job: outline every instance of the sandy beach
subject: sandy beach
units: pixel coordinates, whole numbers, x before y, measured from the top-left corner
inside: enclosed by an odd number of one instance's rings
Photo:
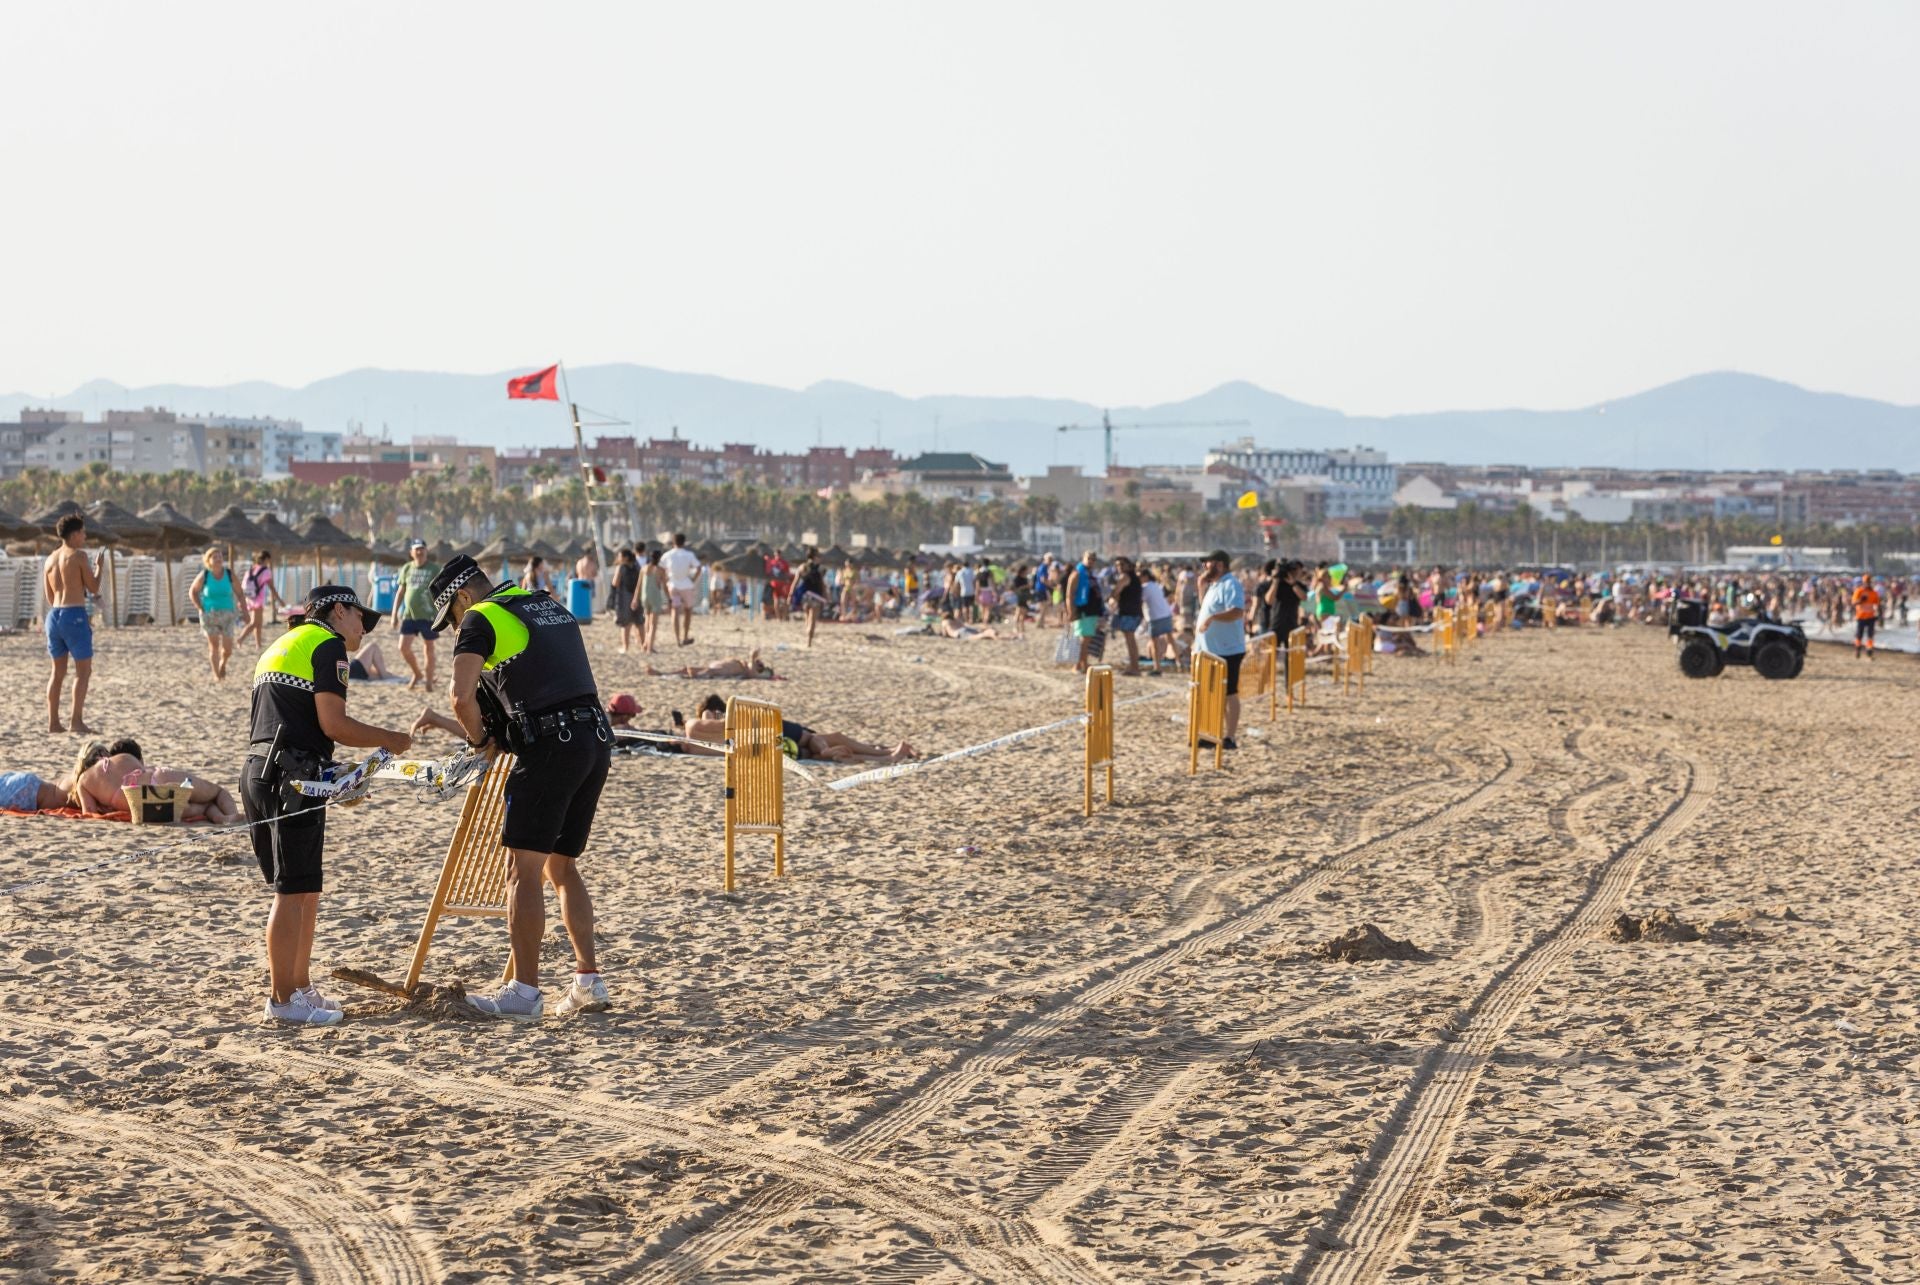
[[[38,817],[0,817],[0,886],[56,876],[162,843],[166,851],[12,891],[0,903],[0,1277],[16,1280],[641,1281],[741,1280],[1898,1280],[1919,1278],[1919,944],[1912,920],[1915,662],[1816,648],[1798,681],[1684,681],[1661,630],[1533,632],[1481,642],[1453,665],[1383,656],[1364,693],[1347,698],[1316,676],[1307,709],[1268,722],[1261,701],[1225,771],[1186,776],[1184,677],[1119,679],[1119,698],[1175,692],[1118,712],[1118,802],[1082,817],[1079,733],[1068,729],[918,774],[838,792],[788,776],[788,878],[773,879],[769,844],[745,840],[737,893],[722,894],[719,761],[618,757],[586,859],[613,1011],[528,1026],[467,1019],[443,992],[413,1003],[333,983],[349,1019],[328,1031],[275,1029],[260,1018],[265,892],[244,839]],[[809,725],[943,753],[1077,712],[1080,680],[1050,664],[1055,633],[973,644],[828,625],[806,653],[797,627],[699,619],[696,645],[653,658],[663,667],[762,649],[787,682],[722,684],[644,677],[604,622],[587,631],[604,692],[634,692],[655,727],[711,690],[769,698]],[[396,784],[332,819],[315,963],[402,976],[459,809]],[[88,713],[97,729],[141,740],[149,761],[235,779],[244,750],[249,652],[215,685],[196,629],[104,633]],[[0,638],[0,768],[58,774],[78,743],[44,733],[44,650],[34,634]],[[489,984],[506,960],[501,922],[449,920],[425,970],[435,986]],[[405,725],[425,701],[397,684],[360,684],[349,703],[359,717]],[[548,960],[568,958],[550,917]]]

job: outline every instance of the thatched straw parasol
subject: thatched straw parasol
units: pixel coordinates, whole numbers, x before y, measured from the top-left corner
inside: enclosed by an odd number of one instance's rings
[[[20,518],[6,510],[0,508],[0,541],[37,540],[42,533],[37,525]]]
[[[130,544],[143,548],[156,547],[160,536],[159,528],[112,501],[100,500],[86,508],[85,516],[90,528],[96,524],[112,532]]]
[[[188,545],[212,543],[215,533],[185,516],[169,502],[164,501],[140,512],[139,517],[159,530],[164,545],[178,542]]]
[[[233,549],[236,545],[243,549],[255,549],[267,546],[269,542],[265,533],[246,516],[239,506],[233,505],[205,525],[214,538],[227,546],[227,560],[230,564],[234,561]]]
[[[726,551],[712,541],[704,541],[693,550],[703,564],[712,565],[726,556]]]
[[[29,518],[28,522],[35,526],[41,535],[52,536],[59,521],[69,515],[79,515],[83,520],[88,542],[96,545],[109,546],[118,542],[120,538],[116,532],[89,516],[74,500],[63,500],[51,508]]]
[[[751,552],[744,552],[731,555],[714,564],[713,569],[731,576],[747,579],[764,581],[769,579],[764,560],[758,555]]]
[[[443,564],[457,553],[464,551],[443,538],[429,545],[428,553],[429,559],[434,562]]]
[[[323,556],[360,558],[370,556],[370,547],[342,530],[323,513],[311,518],[296,532],[312,551],[317,585],[324,581],[322,562]]]
[[[556,561],[562,558],[561,552],[545,540],[536,540],[529,546],[532,554],[549,561]]]
[[[480,555],[487,546],[476,540],[471,540],[458,547],[457,552],[478,559]]]
[[[307,542],[298,532],[284,523],[274,514],[270,512],[257,521],[256,526],[262,534],[264,545],[281,553],[304,553],[307,548]]]
[[[509,562],[532,556],[534,551],[514,538],[506,535],[501,535],[471,556],[485,569],[490,566],[494,567],[498,576],[504,578],[506,567]]]
[[[169,625],[179,624],[176,608],[174,567],[170,552],[175,545],[187,547],[203,546],[212,542],[213,534],[181,513],[167,500],[138,513],[137,518],[154,533],[151,545],[164,568]],[[97,508],[118,506],[95,505]]]

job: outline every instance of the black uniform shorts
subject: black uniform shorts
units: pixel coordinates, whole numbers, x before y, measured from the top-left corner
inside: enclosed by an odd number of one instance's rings
[[[1225,663],[1226,669],[1224,695],[1233,696],[1238,694],[1241,669],[1246,655],[1245,651],[1219,658]]]
[[[323,799],[302,800],[297,809],[284,815],[277,825],[256,825],[249,831],[254,851],[266,882],[278,893],[316,893],[322,891],[322,854],[324,846],[326,814]],[[277,789],[266,786],[259,777],[266,764],[263,756],[251,755],[243,768],[241,797],[245,816],[250,823],[262,821],[271,815]],[[274,831],[279,830],[279,854],[275,857]]]
[[[600,740],[591,725],[576,724],[567,742],[551,735],[526,746],[505,782],[505,817],[500,840],[505,847],[577,858],[584,851],[611,760],[611,743]]]

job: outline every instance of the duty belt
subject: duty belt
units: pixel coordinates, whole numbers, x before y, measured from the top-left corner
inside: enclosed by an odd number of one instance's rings
[[[514,725],[518,738],[525,745],[551,738],[562,743],[570,742],[590,726],[600,741],[611,743],[611,731],[603,710],[596,704],[582,704],[514,718]]]

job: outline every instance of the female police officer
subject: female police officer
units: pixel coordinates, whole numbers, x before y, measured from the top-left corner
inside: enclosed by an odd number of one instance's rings
[[[243,806],[249,822],[256,823],[250,832],[257,860],[275,895],[266,934],[271,983],[266,1016],[294,1024],[329,1025],[341,1019],[340,1004],[321,995],[311,982],[309,964],[321,887],[326,814],[322,799],[304,799],[288,791],[290,781],[313,779],[332,755],[335,742],[403,753],[412,745],[409,734],[360,722],[345,713],[350,657],[380,614],[361,605],[351,588],[328,585],[314,588],[306,598],[303,620],[262,652],[253,674],[251,740],[242,779]]]
[[[451,688],[453,710],[472,746],[511,750],[517,757],[505,785],[501,844],[509,850],[507,900],[514,978],[492,996],[470,998],[482,1012],[523,1019],[539,1018],[545,1009],[538,983],[540,945],[545,929],[542,875],[556,887],[562,921],[577,957],[573,983],[556,1012],[597,1011],[608,1008],[608,995],[594,957],[592,900],[577,870],[610,764],[612,738],[576,619],[550,595],[509,585],[495,588],[471,557],[455,556],[432,581],[436,633],[457,625]]]

